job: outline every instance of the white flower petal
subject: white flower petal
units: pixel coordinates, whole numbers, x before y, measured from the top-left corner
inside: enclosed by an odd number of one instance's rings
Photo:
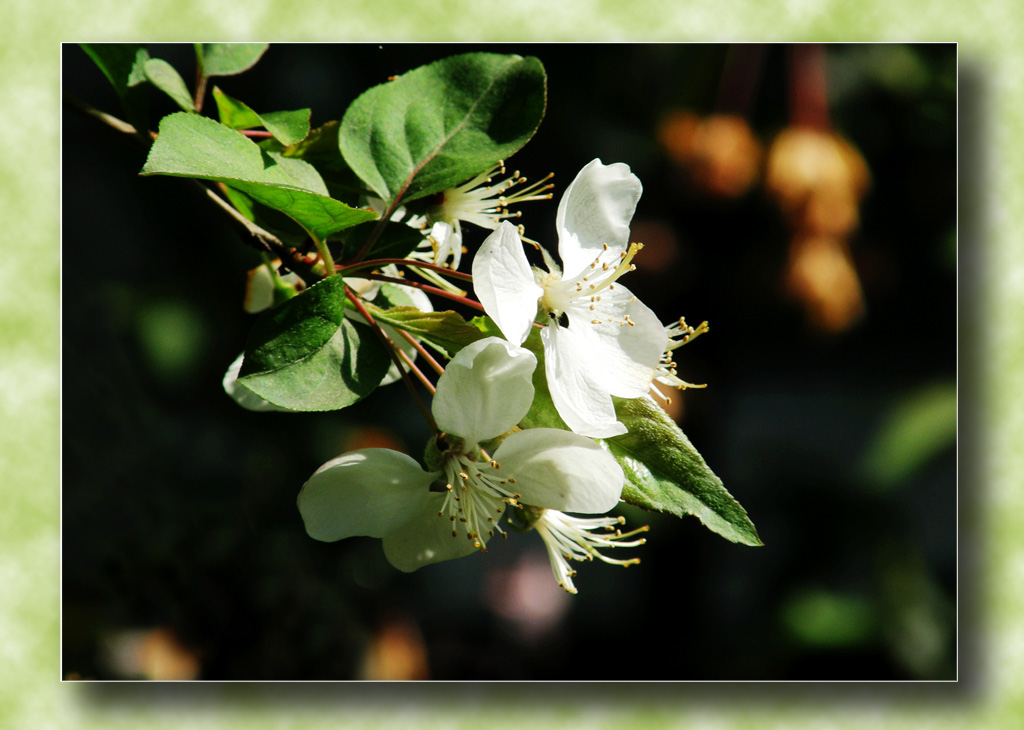
[[[238,356],[229,367],[224,376],[222,383],[224,390],[237,404],[250,411],[263,412],[292,412],[291,410],[274,404],[264,399],[238,382],[238,377],[244,358],[244,353]]]
[[[540,428],[515,432],[505,439],[493,455],[502,472],[515,478],[515,489],[521,496],[522,502],[533,506],[582,513],[604,513],[617,505],[624,483],[624,474],[616,460],[591,439],[564,430]]]
[[[471,443],[477,443],[505,433],[518,423],[528,412],[534,396],[532,376],[537,364],[536,357],[529,351],[496,337],[489,337],[477,341],[465,347],[451,360],[438,381],[432,405],[432,413],[438,425],[443,431],[460,437]]]
[[[536,281],[523,249],[523,244],[515,227],[504,220],[496,231],[487,237],[474,258],[472,269],[475,293],[489,316],[493,319],[507,339],[515,344],[521,344],[526,338],[537,314],[538,301],[543,291]]]
[[[668,337],[656,314],[634,296],[629,290],[616,284],[614,288],[604,290],[595,310],[586,312],[585,316],[569,316],[569,328],[578,338],[591,363],[591,375],[600,389],[615,396],[627,398],[639,397],[647,393],[662,355],[668,343]]]
[[[626,427],[617,420],[611,398],[606,391],[602,392],[593,379],[594,364],[584,342],[571,330],[553,325],[545,328],[541,334],[545,356],[545,370],[549,391],[558,413],[573,432],[595,438],[605,438],[627,433]]]
[[[444,499],[442,494],[432,493],[422,512],[408,522],[400,529],[387,534],[383,540],[384,553],[390,564],[402,572],[412,572],[423,566],[468,555],[480,551],[473,540],[460,531],[457,537],[452,535],[452,523],[448,518],[438,514]],[[486,542],[487,536],[480,537],[480,542]]]
[[[410,456],[388,449],[365,449],[347,453],[321,466],[304,485],[298,496],[298,507],[308,534],[316,540],[333,541],[355,536],[383,537],[424,511],[431,496],[437,496],[428,489],[439,474],[426,472]]]
[[[559,253],[562,259],[564,276],[571,277],[579,273],[601,253],[606,243],[613,252],[624,251],[629,243],[629,225],[642,192],[641,182],[623,162],[605,166],[598,158],[584,167],[563,194],[557,211],[556,224],[559,240]]]

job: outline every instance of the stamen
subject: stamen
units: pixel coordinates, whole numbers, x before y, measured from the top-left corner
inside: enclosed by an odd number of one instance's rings
[[[694,328],[686,324],[685,319],[681,317],[678,322],[665,327],[665,331],[669,338],[668,344],[655,371],[654,382],[671,386],[681,390],[689,388],[705,388],[707,384],[695,384],[682,380],[677,373],[677,364],[672,357],[672,352],[679,347],[690,342],[698,336],[709,331],[709,327],[707,321],[702,322],[698,327]],[[652,390],[667,403],[671,403],[671,399],[663,393],[652,382]]]
[[[511,492],[504,487],[505,481],[500,480],[497,475],[500,465],[493,459],[483,462],[474,461],[470,455],[452,448],[445,452],[443,469],[449,482],[446,496],[439,515],[448,517],[453,524],[453,537],[458,537],[460,530],[480,551],[486,551],[484,542],[478,538],[482,535],[493,536],[495,530],[502,532],[496,521],[504,511],[506,505],[517,504],[519,495]],[[480,448],[480,452],[486,457],[486,452]]]
[[[534,525],[544,541],[547,548],[553,573],[560,586],[570,593],[577,593],[571,578],[576,574],[569,564],[568,560],[591,561],[596,558],[606,563],[627,566],[639,563],[639,557],[624,560],[614,559],[602,554],[599,549],[611,549],[621,547],[635,547],[645,543],[645,539],[628,539],[649,530],[647,525],[625,533],[615,527],[625,523],[624,517],[608,517],[587,519],[572,517],[556,510],[546,509]],[[595,532],[604,529],[604,533]]]

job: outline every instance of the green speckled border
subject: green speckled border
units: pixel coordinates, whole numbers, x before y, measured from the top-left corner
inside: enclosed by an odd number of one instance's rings
[[[194,0],[164,3],[87,2],[17,3],[6,11],[3,75],[5,192],[0,198],[4,251],[0,265],[0,461],[5,501],[0,526],[0,727],[27,728],[263,728],[521,727],[526,722],[556,727],[699,728],[1003,728],[1024,714],[1024,593],[1024,502],[1021,394],[1024,390],[1024,336],[1018,322],[1024,309],[1024,267],[1017,221],[1024,216],[1024,138],[1023,55],[1019,38],[1024,12],[1013,0],[981,3],[873,0],[782,1],[728,0],[700,5],[650,0],[493,3],[465,0],[415,4],[390,0],[345,3]],[[978,86],[970,101],[978,137],[969,144],[971,178],[984,181],[974,194],[961,186],[962,199],[978,208],[963,213],[961,244],[979,270],[984,310],[960,327],[981,327],[977,354],[979,391],[990,406],[970,434],[979,444],[979,479],[960,483],[961,490],[982,490],[980,636],[965,636],[977,646],[977,662],[962,665],[960,686],[861,685],[834,688],[787,685],[678,685],[597,687],[419,686],[288,685],[284,687],[92,685],[59,682],[59,44],[70,40],[192,40],[198,31],[203,40],[371,40],[958,41],[962,67]]]

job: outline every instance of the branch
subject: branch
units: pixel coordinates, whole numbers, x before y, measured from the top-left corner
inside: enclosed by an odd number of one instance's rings
[[[186,178],[194,188],[198,188],[208,199],[231,217],[234,222],[238,225],[257,242],[257,247],[281,260],[283,265],[300,276],[309,287],[322,278],[303,257],[300,251],[288,246],[275,236],[248,219],[210,188],[194,178]],[[133,126],[111,115],[101,111],[73,97],[65,95],[64,101],[75,111],[92,120],[100,123],[108,128],[128,136],[147,147],[150,146],[155,135],[151,133],[141,133]]]

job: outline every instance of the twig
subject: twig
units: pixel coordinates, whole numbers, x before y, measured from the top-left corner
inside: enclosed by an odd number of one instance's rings
[[[337,269],[339,273],[349,272],[365,268],[374,268],[391,264],[427,269],[455,278],[472,282],[472,275],[435,264],[409,259],[402,259],[386,258],[369,260],[347,265],[339,265]]]
[[[411,344],[417,351],[439,375],[444,374],[444,367],[440,365],[437,361],[415,337],[405,330],[398,329],[399,334]]]
[[[225,212],[252,237],[259,243],[258,247],[280,259],[286,267],[300,276],[309,287],[322,278],[303,258],[301,252],[294,248],[288,246],[275,236],[248,219],[210,188],[193,178],[186,178],[194,188],[198,188],[207,198]],[[65,96],[64,101],[73,109],[87,118],[94,120],[115,131],[128,136],[147,147],[152,144],[152,137],[146,133],[141,133],[132,125],[111,115],[101,111],[72,96]]]
[[[418,282],[412,281],[406,279],[373,273],[363,274],[363,278],[378,280],[419,289],[427,293],[447,298],[478,310],[485,311],[482,304],[474,300],[452,293],[440,288]]]

